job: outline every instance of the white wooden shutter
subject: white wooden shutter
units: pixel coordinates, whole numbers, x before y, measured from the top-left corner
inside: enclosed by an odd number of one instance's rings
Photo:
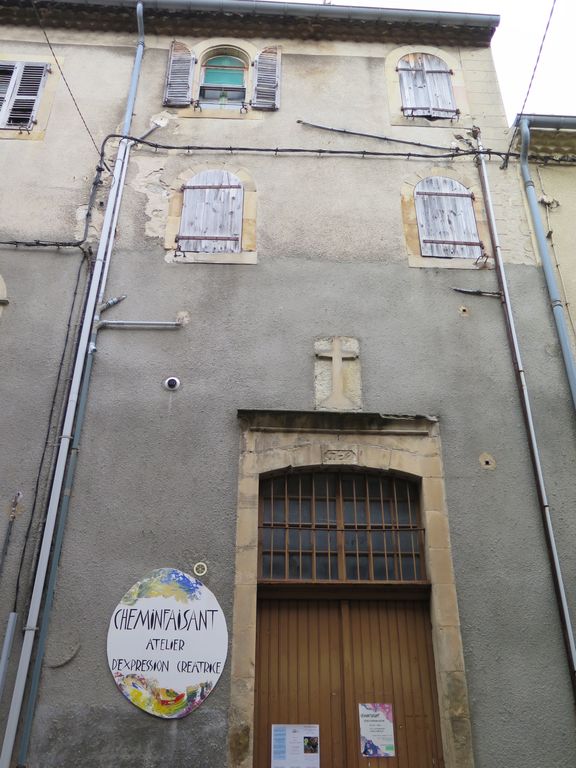
[[[454,100],[451,80],[452,74],[445,62],[441,59],[435,56],[424,54],[422,55],[425,74],[430,107],[430,115],[435,117],[454,118],[458,113]]]
[[[458,112],[454,100],[451,81],[452,74],[444,61],[433,55],[421,53],[415,53],[403,57],[399,62],[397,69],[399,76],[403,113],[407,116],[417,116],[451,118],[457,116]]]
[[[253,109],[260,110],[275,110],[279,108],[280,92],[281,54],[279,47],[270,47],[264,49],[257,55],[254,66],[254,87],[253,96],[251,104]]]
[[[171,45],[167,70],[163,102],[163,106],[184,107],[190,105],[192,100],[192,83],[195,60],[193,53],[186,45],[178,41],[173,41]]]
[[[415,205],[422,256],[441,258],[478,258],[482,256],[482,244],[479,239],[473,206],[473,197],[470,191],[460,183],[451,178],[434,176],[423,179],[415,187]]]
[[[243,189],[240,180],[232,174],[221,170],[211,170],[199,173],[184,185],[184,201],[180,229],[177,239],[178,249],[183,252],[221,253],[241,251],[242,220],[243,208]]]
[[[428,116],[430,113],[430,105],[422,58],[422,54],[408,54],[400,60],[397,70],[399,74],[399,78],[402,102],[402,110],[404,114],[409,117],[420,116]]]
[[[10,64],[4,64],[0,66],[0,127],[27,129],[31,127],[35,119],[41,91],[48,69],[48,65],[44,63],[31,63],[18,62]]]

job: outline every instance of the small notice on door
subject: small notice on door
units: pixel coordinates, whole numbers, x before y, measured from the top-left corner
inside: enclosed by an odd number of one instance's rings
[[[320,764],[319,745],[319,724],[288,724],[272,724],[272,751],[271,768],[319,768]]]
[[[361,755],[367,757],[395,757],[395,750],[392,705],[380,703],[359,704],[360,736],[360,743]]]

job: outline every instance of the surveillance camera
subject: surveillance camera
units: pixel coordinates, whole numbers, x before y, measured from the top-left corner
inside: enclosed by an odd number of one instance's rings
[[[164,388],[170,391],[174,391],[178,389],[181,385],[180,381],[177,377],[171,376],[164,380],[163,384]]]

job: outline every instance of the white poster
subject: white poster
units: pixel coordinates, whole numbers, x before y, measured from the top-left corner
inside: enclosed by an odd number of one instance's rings
[[[107,649],[109,666],[117,686],[125,697],[137,707],[155,716],[170,719],[183,717],[201,705],[219,680],[226,661],[228,645],[228,635],[224,614],[214,594],[198,579],[174,568],[161,568],[150,573],[128,591],[114,611],[109,625]]]
[[[271,768],[319,768],[320,764],[319,743],[319,724],[288,724],[272,724],[272,745]]]
[[[368,703],[359,705],[360,735],[360,745],[361,755],[367,757],[395,757],[395,749],[392,704]]]

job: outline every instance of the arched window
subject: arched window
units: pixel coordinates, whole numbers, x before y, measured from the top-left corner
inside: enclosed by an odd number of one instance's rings
[[[237,56],[226,54],[218,54],[205,60],[202,69],[200,92],[200,101],[213,102],[223,104],[238,102],[244,102],[246,98],[246,73],[247,67],[244,61]]]
[[[259,533],[260,557],[259,578],[263,581],[283,580],[341,582],[373,581],[400,582],[424,581],[423,532],[420,521],[418,487],[413,481],[389,475],[348,472],[330,472],[319,471],[287,474],[262,479],[260,485],[260,514]]]
[[[452,89],[452,73],[444,61],[436,56],[424,53],[412,53],[400,58],[397,69],[399,75],[403,115],[410,117],[421,116],[434,119],[443,118],[451,119],[457,116],[459,112],[455,104]]]
[[[197,174],[183,186],[183,206],[179,232],[176,238],[178,252],[229,253],[239,253],[242,249],[243,197],[243,185],[238,177],[226,171],[220,170],[209,170]]]
[[[170,48],[165,84],[163,105],[174,107],[188,107],[193,103],[195,108],[205,106],[214,108],[235,106],[245,112],[249,103],[253,110],[272,111],[279,108],[280,94],[281,52],[279,45],[262,49],[252,61],[246,52],[238,48],[222,47],[212,48],[201,57],[201,70],[199,76],[195,75],[197,59],[193,51],[185,44],[179,41],[173,41]]]
[[[414,196],[421,252],[422,256],[441,258],[462,258],[477,259],[483,255],[483,245],[479,238],[473,206],[473,194],[463,185],[457,181],[447,177],[433,176],[421,180],[414,189]]]

